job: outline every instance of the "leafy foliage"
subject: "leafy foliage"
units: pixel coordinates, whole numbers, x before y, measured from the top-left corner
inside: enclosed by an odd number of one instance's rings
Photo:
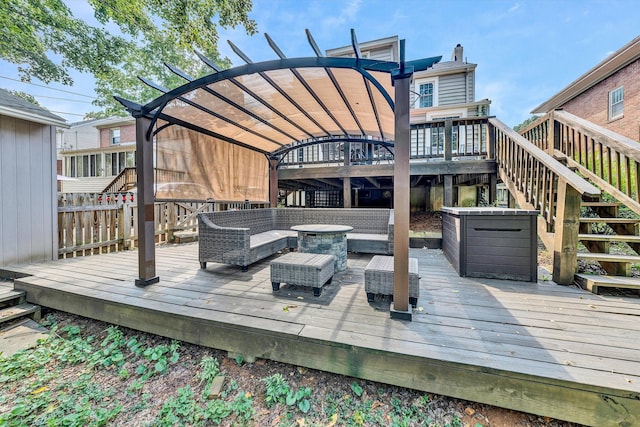
[[[45,82],[58,82],[68,85],[74,84],[69,71],[74,70],[91,74],[95,77],[98,99],[93,103],[103,111],[91,113],[93,118],[117,114],[125,115],[124,109],[113,99],[113,95],[144,103],[160,95],[138,80],[137,76],[144,76],[164,86],[172,88],[185,82],[179,77],[174,75],[164,67],[163,61],[176,66],[196,78],[210,71],[195,56],[193,49],[198,49],[223,68],[230,66],[228,59],[221,58],[217,48],[218,26],[227,27],[243,26],[248,34],[256,33],[256,23],[247,16],[252,6],[251,0],[201,0],[179,1],[145,0],[89,0],[100,26],[92,26],[77,18],[63,0],[6,0],[0,3],[0,25],[3,29],[3,35],[0,39],[0,58],[19,65],[20,78],[25,81],[37,78]],[[118,27],[119,34],[113,34],[106,29]]]
[[[536,115],[532,115],[532,116],[525,120],[521,123],[513,127],[513,129],[517,132],[521,131],[520,130],[525,128],[530,124],[537,120],[537,119],[541,117],[542,116]]]
[[[218,398],[212,399],[208,392],[210,381],[220,373],[221,365],[216,358],[203,355],[195,359],[193,349],[188,350],[181,359],[181,348],[178,342],[162,340],[165,344],[151,344],[148,336],[140,338],[115,326],[109,327],[99,333],[99,337],[85,336],[83,328],[71,325],[59,327],[53,323],[51,336],[31,349],[6,357],[0,356],[0,426],[89,426],[139,424],[159,426],[188,425],[194,426],[217,425],[296,425],[353,426],[368,425],[391,426],[461,426],[462,422],[456,410],[444,409],[442,403],[430,397],[358,380],[343,384],[332,384],[330,390],[314,396],[310,387],[290,385],[313,381],[315,375],[299,369],[296,374],[291,374],[291,384],[279,373],[256,380],[244,380],[244,387],[264,386],[265,390],[242,390],[230,371],[223,374],[230,379]],[[251,363],[237,368],[230,358],[222,366],[236,368],[236,372],[250,370]],[[159,373],[155,364],[166,359],[168,369]],[[174,382],[182,387],[168,393],[167,385]],[[122,365],[119,354],[125,359]]]

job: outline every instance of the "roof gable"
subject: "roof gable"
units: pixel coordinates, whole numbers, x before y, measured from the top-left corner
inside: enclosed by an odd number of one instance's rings
[[[538,106],[531,111],[532,114],[543,114],[553,110],[559,108],[576,97],[640,58],[640,36],[638,36],[581,76],[548,100]]]
[[[22,98],[13,94],[6,90],[0,88],[0,114],[35,122],[63,127],[68,127],[65,119],[45,109],[25,100]]]

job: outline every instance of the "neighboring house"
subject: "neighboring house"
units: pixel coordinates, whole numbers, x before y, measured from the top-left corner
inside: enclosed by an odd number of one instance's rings
[[[62,161],[62,170],[65,175],[76,179],[62,182],[61,192],[100,192],[126,167],[135,167],[135,120],[131,117],[111,117],[109,118],[85,121],[71,124],[69,128],[63,132],[59,149],[59,156]]]
[[[0,201],[0,267],[16,264],[56,259],[58,247],[56,175],[56,128],[67,128],[66,120],[0,88]]]
[[[444,151],[444,128],[431,128],[428,122],[446,119],[485,117],[490,115],[490,99],[475,101],[475,70],[477,65],[466,61],[462,44],[454,47],[449,61],[438,61],[426,70],[414,73],[411,88],[410,113],[412,162],[433,160]],[[353,191],[353,205],[358,206],[389,206],[393,189],[392,177],[373,177],[351,180]],[[419,210],[438,210],[442,206],[443,184],[442,176],[436,174],[412,177],[413,185],[411,189],[412,208]],[[295,205],[338,206],[343,197],[339,184],[333,192],[314,191],[312,203],[305,199],[304,189],[296,191],[297,181],[290,184],[282,180],[280,186],[294,191],[287,195],[286,204]],[[394,36],[358,44],[361,58],[391,61],[399,61],[399,37]],[[479,145],[486,145],[486,135],[476,127],[473,132],[463,127],[454,127],[452,137],[452,152],[455,157],[465,143],[467,150],[473,145],[473,152],[480,152]],[[475,203],[487,193],[486,181],[467,185],[461,180],[456,186],[454,200]],[[327,57],[355,57],[352,45],[325,51]],[[293,167],[304,167],[295,161],[306,161],[305,154],[292,153],[285,161],[292,160]],[[352,164],[357,164],[358,143],[351,143]],[[355,150],[357,160],[352,159]],[[318,200],[319,196],[329,200]]]
[[[549,99],[534,109],[532,114],[544,114],[557,109],[562,109],[574,115],[634,140],[640,141],[640,35],[611,55]]]
[[[490,114],[490,100],[486,99],[475,101],[475,71],[477,64],[469,63],[465,61],[463,46],[459,43],[453,50],[450,61],[438,62],[428,69],[414,73],[411,89],[411,125],[418,125],[429,121],[447,118],[467,118],[485,116]],[[390,61],[398,61],[399,55],[399,42],[398,35],[386,38],[362,43],[358,45],[363,58]],[[342,57],[354,57],[353,48],[348,46],[325,51],[327,56]],[[444,136],[441,134],[425,135],[432,144],[442,143]],[[418,131],[419,126],[412,126],[412,139],[423,138],[426,130]]]

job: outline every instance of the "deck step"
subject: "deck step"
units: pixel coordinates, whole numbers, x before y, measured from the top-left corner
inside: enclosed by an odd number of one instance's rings
[[[631,277],[609,276],[605,276],[585,274],[575,274],[575,280],[579,285],[593,293],[598,294],[600,288],[605,288],[630,289],[640,291],[640,279]]]
[[[14,305],[22,303],[26,300],[26,294],[24,291],[20,291],[11,289],[0,289],[0,309],[7,306]]]
[[[603,269],[610,275],[627,277],[631,276],[631,268],[632,264],[640,263],[640,256],[634,255],[623,255],[593,252],[591,253],[577,253],[577,260],[590,261],[597,261]]]
[[[576,257],[580,260],[597,261],[627,263],[640,263],[640,256],[636,255],[609,254],[607,253],[578,253]]]
[[[5,308],[0,311],[0,324],[8,322],[12,320],[25,317],[29,317],[36,321],[40,320],[41,312],[41,308],[40,306],[27,303],[23,303],[21,304]]]
[[[588,201],[582,201],[580,206],[587,207],[620,207],[622,204],[618,202],[608,202]]]
[[[596,234],[579,234],[578,239],[582,241],[588,241],[623,242],[640,243],[640,236],[634,235],[618,235]]]
[[[622,218],[616,218],[614,217],[610,218],[594,217],[593,218],[581,217],[580,220],[581,223],[600,223],[623,224],[636,224],[640,223],[640,219]]]

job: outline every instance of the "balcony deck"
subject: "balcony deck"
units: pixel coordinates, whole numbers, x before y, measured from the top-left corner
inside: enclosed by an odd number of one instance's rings
[[[137,275],[137,252],[131,251],[8,268],[17,275],[14,287],[26,290],[32,303],[176,339],[242,354],[246,359],[263,358],[446,395],[585,424],[601,426],[640,425],[640,321],[640,301],[636,298],[607,297],[547,282],[532,283],[459,277],[439,250],[411,249],[411,256],[419,259],[421,295],[411,323],[389,319],[389,302],[381,299],[368,304],[364,288],[363,270],[371,256],[350,253],[348,270],[337,274],[318,299],[310,288],[283,286],[277,294],[271,291],[268,259],[254,265],[244,274],[240,268],[212,263],[206,271],[199,269],[196,244],[157,246],[158,284],[138,289],[132,284]]]

